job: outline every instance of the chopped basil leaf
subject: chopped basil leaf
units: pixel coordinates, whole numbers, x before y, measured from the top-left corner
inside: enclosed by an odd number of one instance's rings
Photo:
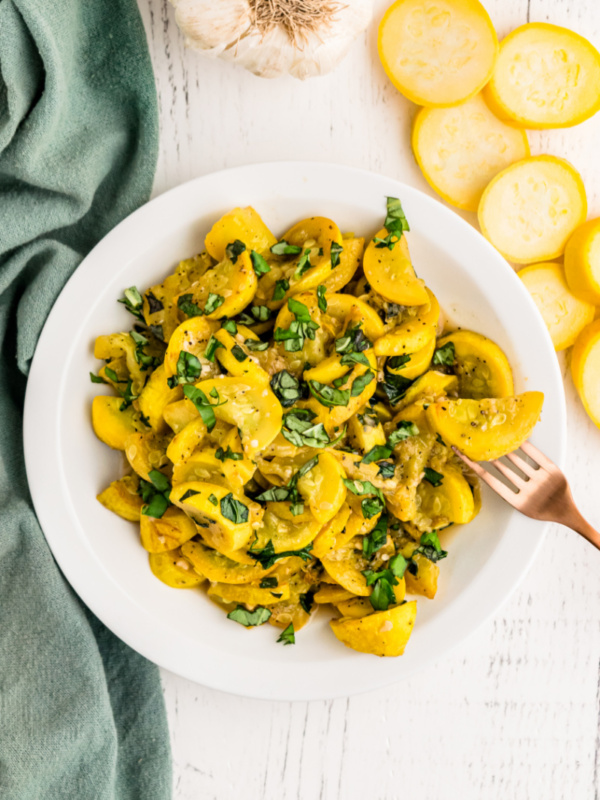
[[[229,445],[225,451],[222,447],[218,447],[215,453],[215,457],[219,460],[224,461],[227,459],[235,460],[234,461],[243,459],[243,453],[239,452],[232,451],[230,446]]]
[[[162,325],[149,325],[149,329],[154,336],[161,341],[164,342],[164,334]]]
[[[269,347],[269,343],[258,340],[249,339],[245,339],[244,343],[247,348],[252,351],[260,351],[258,352],[265,351]]]
[[[247,360],[248,356],[241,347],[236,343],[231,349],[231,353],[239,363]]]
[[[286,486],[281,487],[273,487],[256,496],[255,500],[262,502],[281,502],[289,499],[290,495],[290,489]]]
[[[382,477],[384,480],[393,479],[395,476],[395,466],[394,462],[388,461],[383,461],[379,463],[379,469],[377,475],[378,477]]]
[[[152,292],[148,291],[145,296],[147,300],[150,314],[156,313],[159,311],[164,309],[164,305],[162,301],[158,300]]]
[[[242,324],[249,325],[253,325],[257,322],[263,322],[269,320],[272,315],[271,310],[266,305],[260,306],[253,305],[250,309],[250,314],[244,312],[239,316],[239,320]]]
[[[383,513],[375,526],[370,533],[363,537],[363,554],[368,560],[385,544],[387,540],[388,518],[387,514]]]
[[[422,534],[420,538],[419,547],[414,550],[412,555],[413,557],[416,553],[420,553],[434,563],[448,556],[447,551],[443,550],[440,543],[437,531],[432,531],[427,533]]]
[[[301,399],[302,393],[300,389],[300,381],[292,375],[286,370],[282,370],[274,375],[270,381],[270,385],[274,393],[283,407],[286,408],[290,407],[296,402]]]
[[[276,553],[271,539],[266,545],[262,550],[255,551],[250,547],[247,552],[254,559],[265,569],[270,568],[279,559],[293,556],[298,557],[305,561],[310,561],[313,557],[310,551],[312,547],[312,543],[301,549],[293,551],[287,551]]]
[[[228,319],[223,321],[221,327],[225,330],[231,335],[233,336],[237,334],[237,325],[234,319]]]
[[[361,462],[367,464],[387,458],[392,454],[392,448],[386,445],[375,445],[364,455]]]
[[[302,608],[307,614],[310,614],[314,603],[314,599],[315,589],[311,588],[305,593],[301,593],[299,597],[299,601]]]
[[[272,611],[262,606],[257,606],[253,611],[249,611],[241,605],[239,605],[227,615],[228,618],[246,627],[252,627],[261,625],[267,622],[271,616]]]
[[[406,231],[411,231],[399,199],[392,197],[387,197],[387,213],[384,226],[389,232],[395,232],[400,236]]]
[[[340,406],[347,406],[350,399],[350,389],[341,390],[333,388],[325,384],[310,379],[308,383],[311,394],[323,405],[327,407]]]
[[[270,248],[271,252],[276,255],[297,255],[302,252],[302,248],[298,246],[288,244],[288,242],[284,240],[281,240]]]
[[[122,411],[129,407],[135,399],[139,396],[133,393],[132,385],[132,381],[130,378],[127,382],[124,392],[117,388],[123,399],[120,409]]]
[[[338,266],[340,262],[340,254],[343,250],[343,246],[335,242],[331,242],[330,255],[331,265],[332,269]]]
[[[211,404],[204,392],[202,390],[188,384],[184,386],[183,390],[185,397],[189,399],[193,403],[201,417],[209,432],[213,429],[216,423],[216,418],[214,413],[213,406],[223,405],[228,400]],[[217,397],[218,400],[218,392]]]
[[[177,363],[177,370],[176,374],[168,379],[168,384],[171,389],[180,384],[188,384],[196,382],[200,376],[202,371],[202,365],[198,358],[193,354],[187,351],[181,350]]]
[[[151,470],[148,475],[151,482],[140,479],[139,492],[144,502],[141,510],[142,514],[155,518],[162,517],[170,503],[169,496],[171,489],[171,484],[164,474],[157,470]]]
[[[384,367],[384,381],[379,383],[379,387],[388,401],[392,406],[398,403],[404,396],[407,390],[413,381],[403,377],[404,376],[393,374]]]
[[[132,286],[125,290],[124,291],[124,298],[117,301],[124,304],[127,310],[137,318],[141,320],[144,319],[142,311],[143,304],[143,300],[141,295],[136,287]]]
[[[444,441],[441,437],[439,433],[437,433],[436,436],[436,441],[440,444],[444,446],[446,446]]]
[[[375,373],[369,369],[368,371],[354,379],[351,389],[351,396],[356,397],[360,395],[364,390],[375,378]]]
[[[227,256],[234,265],[237,261],[240,254],[246,251],[246,246],[241,240],[237,239],[230,243],[226,246],[225,251]]]
[[[259,588],[276,588],[278,585],[278,581],[277,577],[265,577],[260,581]]]
[[[395,370],[400,369],[410,362],[412,356],[408,355],[400,355],[388,359],[386,365],[390,369]]]
[[[337,339],[335,343],[335,349],[337,353],[345,354],[350,353],[358,353],[370,348],[372,344],[362,331],[361,322],[359,324],[347,330],[344,336]]]
[[[415,423],[407,420],[404,420],[399,422],[396,430],[392,432],[388,438],[388,445],[393,449],[399,442],[411,437],[419,434],[419,428]]]
[[[222,516],[236,524],[246,523],[249,518],[249,511],[247,506],[235,498],[231,492],[220,500],[220,507]]]
[[[352,366],[355,364],[361,364],[370,367],[370,363],[364,353],[360,352],[356,352],[343,355],[340,362],[342,366]]]
[[[89,373],[92,384],[93,383],[98,383],[105,384],[107,383],[102,377],[91,372]]]
[[[180,503],[191,497],[195,495],[199,494],[199,492],[191,489],[185,492],[180,499]]]
[[[361,503],[361,508],[362,514],[365,519],[369,519],[383,511],[385,507],[384,501],[378,497],[373,498],[366,498]]]
[[[223,296],[210,292],[208,298],[204,308],[204,313],[208,315],[214,312],[224,303],[225,299]]]
[[[381,490],[376,487],[369,481],[353,480],[343,478],[343,482],[347,489],[357,496],[368,495],[374,495],[374,498],[368,498],[362,501],[361,505],[362,513],[365,518],[371,518],[382,511],[385,507],[384,499]]]
[[[395,604],[396,600],[393,587],[398,584],[398,579],[403,576],[407,566],[407,562],[401,554],[398,554],[390,559],[388,568],[377,572],[369,569],[362,572],[366,580],[367,586],[373,586],[373,591],[370,597],[371,604],[375,610],[387,610],[390,604]]]
[[[325,313],[327,310],[326,287],[325,285],[318,285],[317,290],[318,306],[321,312]]]
[[[271,271],[271,268],[267,262],[262,255],[253,250],[252,250],[250,254],[251,259],[255,274],[259,277]]]
[[[278,644],[280,642],[286,645],[291,645],[295,644],[295,635],[293,623],[290,623],[283,631],[277,640]]]
[[[302,349],[306,338],[313,340],[315,339],[315,332],[320,326],[312,320],[307,306],[291,297],[288,301],[288,308],[294,315],[295,319],[290,325],[288,329],[277,328],[274,332],[273,337],[275,341],[285,341],[284,347],[287,352],[297,352]]]
[[[455,346],[453,342],[448,342],[442,347],[437,349],[434,353],[432,361],[433,365],[442,366],[453,366],[455,362]]]
[[[116,372],[107,366],[104,371],[105,371],[105,375],[114,383],[119,383],[124,381],[119,381],[118,374],[117,376]]]
[[[389,235],[382,239],[376,237],[374,240],[377,248],[388,247],[391,251],[400,239],[405,231],[409,231],[410,229],[400,202],[399,198],[387,197],[387,213],[384,225]]]
[[[311,252],[310,249],[305,249],[304,252],[298,262],[298,264],[294,273],[294,278],[300,278],[307,271],[311,268],[310,255]]]
[[[193,296],[192,292],[187,294],[184,294],[178,297],[177,304],[178,308],[189,317],[201,316],[203,312],[201,308],[197,304],[193,302]]]
[[[208,498],[209,502],[214,505],[216,506],[218,504],[218,500],[216,496],[215,495],[211,493]]]
[[[440,473],[428,467],[424,467],[424,479],[428,481],[432,486],[436,487],[441,485],[443,481],[443,475]]]
[[[389,233],[386,237],[382,238],[378,237],[374,237],[375,247],[378,249],[387,248],[392,251],[394,247],[398,242],[400,237],[394,233]]]
[[[289,281],[286,279],[281,279],[276,281],[276,282],[272,299],[276,301],[282,300],[289,289]]]
[[[211,334],[211,335],[208,341],[204,356],[208,361],[214,362],[217,349],[225,346]]]

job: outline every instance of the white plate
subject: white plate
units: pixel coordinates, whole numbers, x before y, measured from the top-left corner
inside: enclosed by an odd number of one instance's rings
[[[484,333],[503,346],[515,370],[516,390],[537,389],[546,394],[543,416],[532,440],[561,466],[565,450],[565,413],[562,383],[551,341],[532,300],[510,267],[483,237],[453,212],[418,191],[389,178],[356,169],[317,163],[272,163],[232,169],[196,179],[153,200],[119,225],[85,259],[59,296],[46,323],[36,351],[27,388],[24,431],[27,472],[36,512],[57,562],[79,596],[115,634],[152,661],[191,680],[232,693],[270,699],[301,700],[335,697],[372,689],[396,681],[447,652],[493,614],[526,573],[543,538],[546,526],[519,515],[486,491],[482,511],[474,523],[443,537],[450,555],[442,564],[439,594],[434,601],[419,599],[416,627],[404,657],[382,660],[346,649],[330,632],[324,612],[298,635],[295,647],[276,644],[277,632],[270,624],[248,632],[231,621],[199,591],[177,591],[164,586],[151,573],[135,526],[116,517],[96,502],[95,495],[121,472],[122,459],[95,438],[90,423],[90,401],[103,387],[89,383],[89,371],[98,371],[92,345],[97,334],[130,329],[133,319],[116,300],[130,284],[145,288],[160,281],[182,259],[202,249],[204,235],[219,216],[236,205],[253,205],[277,235],[301,218],[314,215],[330,216],[345,230],[371,235],[383,224],[386,195],[400,197],[411,227],[409,242],[417,272],[434,291],[451,322]]]

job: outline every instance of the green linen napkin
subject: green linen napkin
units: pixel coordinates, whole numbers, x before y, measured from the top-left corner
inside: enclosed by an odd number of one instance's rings
[[[0,0],[0,797],[4,800],[164,800],[170,796],[171,779],[168,734],[158,670],[112,635],[78,600],[54,562],[33,511],[26,481],[22,444],[22,413],[27,371],[45,319],[59,292],[82,258],[102,236],[149,197],[157,155],[157,114],[154,82],[145,37],[135,0]],[[48,380],[52,380],[53,364],[48,364]]]

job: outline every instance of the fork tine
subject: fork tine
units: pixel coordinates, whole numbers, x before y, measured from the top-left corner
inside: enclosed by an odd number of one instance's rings
[[[511,505],[515,506],[517,502],[518,494],[512,490],[497,478],[489,473],[479,464],[473,461],[453,446],[452,448],[458,457],[472,469],[478,476],[482,480],[489,485],[491,489],[504,499]]]
[[[517,487],[523,485],[527,482],[508,466],[499,460],[494,460],[490,462],[509,482]]]
[[[546,456],[528,441],[527,441],[522,444],[520,449],[529,457],[541,467],[545,468],[546,470],[557,469],[556,465]]]
[[[537,469],[533,467],[527,462],[515,451],[511,453],[508,453],[506,457],[522,472],[530,477],[535,477]]]

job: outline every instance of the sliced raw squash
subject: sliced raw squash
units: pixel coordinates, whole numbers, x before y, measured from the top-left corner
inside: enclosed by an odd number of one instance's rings
[[[492,74],[498,51],[498,40],[490,18],[482,4],[476,0],[438,0],[434,3],[424,3],[420,0],[396,0],[385,13],[379,27],[378,50],[384,68],[393,84],[407,97],[418,105],[429,106],[452,106],[464,101],[481,90]]]
[[[585,190],[581,176],[567,161],[553,156],[543,155],[525,159],[510,166],[497,175],[485,189],[478,208],[479,223],[483,234],[507,259],[516,263],[529,263],[550,260],[562,255],[568,240],[575,229],[584,222],[587,214],[587,202]]]
[[[600,428],[600,320],[596,320],[582,331],[574,345],[572,353],[571,368],[574,383],[587,413],[595,424]]]
[[[567,243],[564,256],[565,275],[570,290],[576,297],[589,303],[600,305],[600,217],[589,221],[578,227]]]
[[[560,351],[571,346],[585,327],[593,321],[595,312],[594,305],[575,296],[569,289],[563,268],[558,263],[538,263],[520,270],[518,276],[522,280],[539,310],[549,331],[555,350]]]
[[[480,93],[468,100],[450,108],[423,108],[416,116],[412,136],[412,147],[416,160],[429,184],[447,202],[462,209],[476,211],[483,192],[489,182],[501,171],[513,163],[529,156],[530,151],[526,132],[509,125],[498,119],[490,110]]]
[[[558,128],[576,125],[595,114],[600,107],[600,53],[588,40],[569,29],[551,24],[535,22],[523,25],[514,30],[501,42],[499,55],[493,75],[485,90],[486,99],[496,114],[512,124],[527,128]]]

